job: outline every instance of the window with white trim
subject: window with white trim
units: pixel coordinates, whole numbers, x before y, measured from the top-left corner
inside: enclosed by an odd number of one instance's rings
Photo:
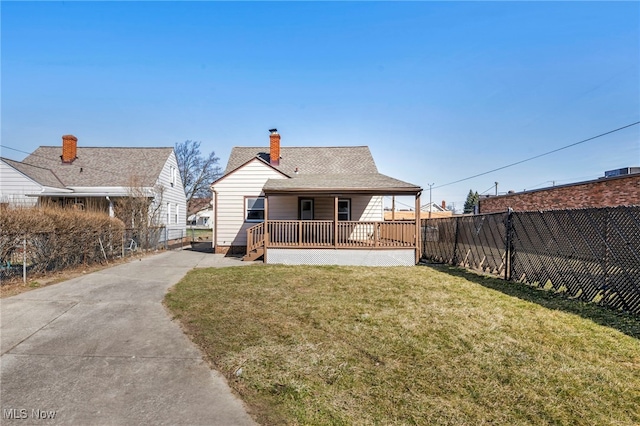
[[[338,199],[338,220],[341,221],[350,221],[351,219],[351,200],[349,199]]]
[[[166,204],[166,211],[167,209],[166,215],[167,213],[166,220],[166,224],[168,225],[170,224],[171,216],[171,205],[168,201]]]
[[[265,213],[265,208],[264,197],[245,197],[245,210],[246,214],[245,217],[247,222],[259,222],[264,221]]]
[[[179,204],[176,204],[175,207],[174,224],[178,224],[179,222]]]
[[[175,186],[177,179],[177,170],[175,167],[171,166],[170,167],[170,186],[173,187]]]

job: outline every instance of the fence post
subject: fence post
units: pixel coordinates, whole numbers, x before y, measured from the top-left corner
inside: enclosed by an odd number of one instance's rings
[[[166,227],[164,228],[165,238],[164,240],[165,244],[165,250],[169,249],[168,248],[168,228]]]
[[[510,206],[507,211],[506,232],[505,255],[505,281],[509,281],[511,279],[512,257],[512,220],[512,214],[513,210]]]
[[[609,290],[610,280],[609,272],[610,254],[610,209],[605,207],[604,212],[605,216],[604,231],[604,260],[604,288]]]
[[[455,218],[455,228],[454,245],[452,261],[451,262],[453,266],[457,265],[457,251],[459,232],[459,223],[460,217],[456,217],[458,218]]]
[[[27,284],[26,283],[26,240],[26,236],[23,236],[23,283]]]

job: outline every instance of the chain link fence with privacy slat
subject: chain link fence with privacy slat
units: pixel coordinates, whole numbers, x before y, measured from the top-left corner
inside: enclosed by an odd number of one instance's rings
[[[428,260],[465,267],[543,288],[565,293],[570,297],[593,302],[640,315],[640,206],[624,207],[547,211],[539,212],[517,212],[423,220],[423,257]]]

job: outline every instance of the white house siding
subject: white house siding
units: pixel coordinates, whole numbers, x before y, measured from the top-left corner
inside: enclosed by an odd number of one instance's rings
[[[349,196],[347,195],[339,198],[351,199],[351,221],[383,221],[383,205],[381,196]],[[315,220],[334,220],[334,198],[314,198],[314,204],[315,214],[314,216]]]
[[[382,221],[384,212],[383,207],[382,196],[345,196],[340,198],[347,198],[351,200],[351,219],[355,221]],[[299,213],[298,199],[306,197],[300,196],[269,196],[269,220],[297,220]],[[314,199],[314,220],[334,220],[334,197],[308,197]]]
[[[186,198],[184,188],[178,170],[177,160],[173,151],[163,166],[163,168],[158,178],[158,184],[164,188],[162,196],[162,206],[158,220],[166,226],[166,236],[168,240],[180,238],[186,235]],[[172,181],[171,170],[172,166],[176,171],[176,175],[175,184],[171,185]],[[167,215],[167,203],[170,207],[170,216]],[[176,205],[178,214],[176,219]]]
[[[298,196],[270,196],[268,202],[269,202],[268,209],[269,207],[268,218],[270,220],[298,220]]]
[[[13,207],[27,207],[34,206],[39,198],[26,196],[26,194],[40,194],[44,188],[34,181],[4,162],[0,160],[0,203],[8,203]]]
[[[245,222],[245,197],[257,197],[263,195],[262,188],[268,179],[287,178],[259,160],[255,159],[225,177],[216,183],[213,188],[217,195],[217,218],[217,222],[214,226],[216,230],[215,247],[246,246],[246,230],[250,227],[256,225],[256,222]],[[271,203],[277,197],[272,197],[268,200]]]
[[[378,196],[366,197],[360,196],[358,197],[352,197],[351,205],[352,213],[352,219],[362,221],[384,221],[383,196]]]

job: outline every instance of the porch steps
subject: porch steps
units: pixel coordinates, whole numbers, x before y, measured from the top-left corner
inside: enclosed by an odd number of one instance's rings
[[[264,249],[263,247],[259,247],[247,253],[242,259],[244,261],[252,261],[256,260],[264,255]]]

